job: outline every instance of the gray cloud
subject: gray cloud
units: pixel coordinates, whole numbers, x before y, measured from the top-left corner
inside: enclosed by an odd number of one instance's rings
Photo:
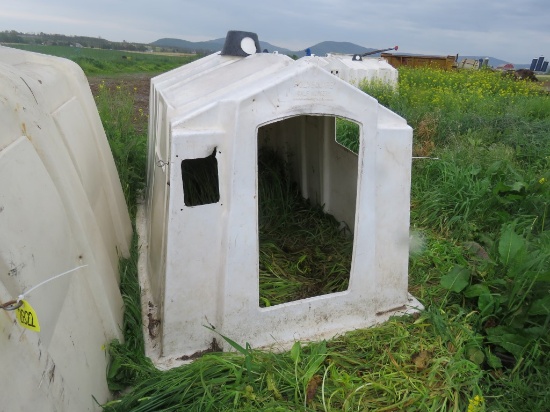
[[[163,37],[172,37],[195,41],[223,37],[229,29],[256,31],[261,39],[283,47],[298,50],[326,40],[353,42],[366,47],[390,47],[397,44],[402,52],[436,54],[487,55],[518,63],[528,63],[532,58],[542,54],[550,55],[550,35],[546,28],[550,19],[550,3],[546,0],[488,0],[484,1],[474,0],[373,0],[366,2],[346,0],[297,0],[288,4],[271,0],[261,2],[246,0],[223,1],[219,0],[190,1],[160,0],[136,0],[130,3],[99,0],[93,2],[77,0],[69,3],[59,0],[41,1],[35,0],[5,3],[0,11],[0,30],[11,30],[97,36],[118,41],[123,40],[149,43]]]

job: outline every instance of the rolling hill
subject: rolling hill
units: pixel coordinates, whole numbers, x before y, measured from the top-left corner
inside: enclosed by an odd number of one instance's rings
[[[225,39],[221,38],[208,41],[194,42],[172,38],[163,38],[149,44],[152,46],[177,49],[187,52],[194,52],[207,54],[216,52],[221,50]],[[308,47],[313,54],[323,56],[329,53],[354,54],[360,54],[376,50],[372,48],[367,48],[353,43],[347,42],[325,41]],[[260,41],[260,45],[261,49],[270,52],[278,51],[280,53],[292,56],[302,57],[306,54],[305,50],[292,50],[276,46],[267,42]],[[493,57],[489,57],[489,65],[493,67],[501,66],[509,62]],[[488,56],[480,56],[458,55],[458,62],[465,58],[470,59],[482,59]],[[517,68],[525,66],[519,63]]]
[[[194,42],[171,38],[163,38],[149,44],[156,47],[172,48],[176,48],[183,51],[194,52],[208,52],[212,53],[221,50],[225,39],[221,38],[208,41]],[[348,42],[343,42],[325,41],[309,47],[312,53],[319,55],[324,55],[328,53],[339,53],[348,54],[363,53],[375,50],[371,48],[367,48]],[[306,54],[305,50],[292,50],[276,46],[264,41],[260,41],[260,45],[261,49],[270,52],[278,51],[279,53],[301,57]]]

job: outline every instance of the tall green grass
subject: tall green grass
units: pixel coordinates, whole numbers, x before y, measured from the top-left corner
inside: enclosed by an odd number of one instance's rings
[[[138,278],[138,261],[139,257],[138,240],[135,225],[135,218],[137,211],[137,201],[145,185],[147,136],[137,130],[145,130],[136,123],[146,120],[135,116],[135,90],[123,83],[111,89],[101,82],[96,96],[94,96],[99,114],[111,149],[133,225],[134,231],[129,257],[119,261],[120,288],[124,304],[123,330],[124,344],[117,341],[112,342],[109,348],[111,362],[107,377],[109,388],[114,391],[125,389],[127,384],[146,377],[146,370],[153,367],[151,361],[144,356],[144,339],[142,331],[140,288]]]
[[[413,183],[413,216],[415,223],[434,228],[446,235],[461,239],[476,237],[481,233],[495,234],[503,223],[516,219],[532,223],[533,230],[546,231],[545,207],[550,201],[550,191],[547,182],[550,177],[550,98],[537,84],[517,81],[489,71],[459,71],[450,73],[436,70],[402,68],[397,91],[367,83],[362,85],[364,90],[387,104],[389,108],[404,116],[414,128],[414,146],[417,155],[432,155],[440,160],[414,160]]]
[[[410,289],[428,308],[418,317],[400,318],[371,329],[352,332],[329,341],[295,346],[288,352],[277,354],[255,350],[243,342],[228,341],[236,352],[208,354],[186,366],[162,372],[155,369],[142,350],[135,258],[122,264],[124,279],[121,286],[126,306],[124,343],[113,342],[109,350],[112,360],[107,379],[113,391],[130,387],[103,408],[109,411],[231,410],[280,411],[402,410],[409,411],[488,411],[545,410],[550,402],[547,380],[550,373],[548,358],[549,344],[550,304],[548,295],[550,242],[548,218],[550,167],[550,98],[531,84],[513,82],[488,72],[466,72],[446,73],[424,69],[401,69],[398,91],[374,84],[363,85],[366,91],[406,118],[414,129],[414,149],[416,155],[434,158],[413,160],[411,224],[425,237],[425,248],[410,258]],[[143,186],[145,137],[127,133],[131,120],[115,89],[106,94],[104,102],[121,108],[100,109],[130,206],[135,204],[135,193]],[[298,200],[294,198],[292,185],[284,180],[260,214],[284,216]],[[276,303],[304,279],[284,279],[268,276],[263,288],[264,305]],[[265,255],[278,254],[266,237]],[[298,258],[312,259],[316,256],[310,252],[296,252]],[[345,140],[353,145],[353,124]],[[283,199],[283,212],[273,207]],[[338,237],[329,232],[328,239]],[[290,265],[293,259],[283,258]]]
[[[496,395],[490,405],[507,410],[539,409],[549,399],[550,393],[543,386],[542,375],[550,373],[545,355],[550,348],[550,298],[548,290],[550,267],[548,208],[550,201],[550,97],[536,83],[518,82],[489,71],[462,71],[446,73],[435,70],[403,68],[400,72],[399,88],[396,92],[371,84],[363,84],[364,90],[380,100],[406,118],[414,128],[414,147],[416,156],[429,156],[438,160],[413,160],[412,199],[411,221],[413,225],[455,244],[452,261],[443,266],[439,277],[431,269],[412,266],[412,277],[421,276],[419,272],[430,273],[434,287],[439,284],[446,292],[442,301],[440,292],[429,295],[439,307],[453,302],[472,312],[472,327],[479,335],[480,351],[477,357],[488,371],[483,381],[486,393]],[[521,382],[523,378],[531,383],[531,391]],[[419,264],[430,252],[430,244],[426,254],[418,259]]]
[[[333,216],[326,214],[321,206],[312,205],[309,201],[303,198],[298,187],[290,178],[291,165],[287,164],[277,152],[266,148],[260,150],[258,157],[259,257],[260,306],[269,306],[314,296],[343,291],[347,289],[350,275],[353,240],[350,232],[342,229],[339,223]]]
[[[189,365],[162,372],[145,365],[139,369],[143,374],[135,378],[132,391],[121,398],[103,406],[108,411],[275,411],[412,410],[465,411],[473,398],[482,393],[478,385],[482,375],[481,369],[468,358],[468,351],[477,346],[475,336],[464,321],[466,314],[459,311],[442,312],[429,310],[417,319],[392,320],[377,328],[353,332],[336,339],[303,345],[297,342],[289,352],[278,354],[250,349],[232,342],[237,353],[207,354]]]
[[[145,184],[147,141],[146,135],[138,132],[138,122],[143,122],[147,120],[143,114],[137,119],[135,112],[135,91],[127,84],[122,83],[112,88],[108,88],[103,81],[98,88],[98,92],[95,98],[97,107],[115,162],[128,208],[133,217],[136,212],[136,201],[138,194],[143,188]]]

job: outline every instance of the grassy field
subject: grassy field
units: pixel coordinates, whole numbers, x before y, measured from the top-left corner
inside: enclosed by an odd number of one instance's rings
[[[111,389],[118,392],[117,399],[103,406],[106,411],[299,411],[494,411],[547,410],[550,400],[549,386],[550,266],[550,226],[548,219],[550,196],[550,97],[534,84],[512,81],[490,72],[478,71],[445,72],[402,68],[397,91],[376,83],[362,85],[364,90],[407,119],[414,129],[414,157],[421,157],[413,160],[411,226],[422,246],[410,258],[410,290],[427,308],[418,316],[392,320],[376,328],[352,332],[336,339],[307,345],[296,344],[288,353],[274,354],[256,350],[241,342],[228,341],[236,352],[208,354],[187,366],[161,373],[144,357],[137,278],[137,250],[134,244],[133,257],[121,263],[121,288],[126,307],[124,323],[125,342],[110,344],[111,365],[107,377]],[[117,164],[130,209],[134,214],[136,194],[144,187],[146,138],[133,109],[134,95],[130,84],[119,88],[98,88],[96,100]],[[339,121],[339,140],[357,150],[357,128]],[[267,285],[264,296],[268,302],[277,302],[282,293]]]
[[[112,50],[108,50],[93,48],[81,48],[65,46],[53,46],[21,44],[11,44],[9,47],[66,58],[79,64],[84,71],[86,75],[105,75],[150,72],[151,73],[159,73],[167,71],[187,63],[197,58],[197,56],[189,55],[170,55],[151,53],[143,53]]]

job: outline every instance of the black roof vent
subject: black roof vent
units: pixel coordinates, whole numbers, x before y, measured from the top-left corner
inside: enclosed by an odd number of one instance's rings
[[[222,51],[220,55],[237,56],[245,57],[249,55],[262,52],[261,51],[257,34],[252,32],[238,31],[228,31]]]

